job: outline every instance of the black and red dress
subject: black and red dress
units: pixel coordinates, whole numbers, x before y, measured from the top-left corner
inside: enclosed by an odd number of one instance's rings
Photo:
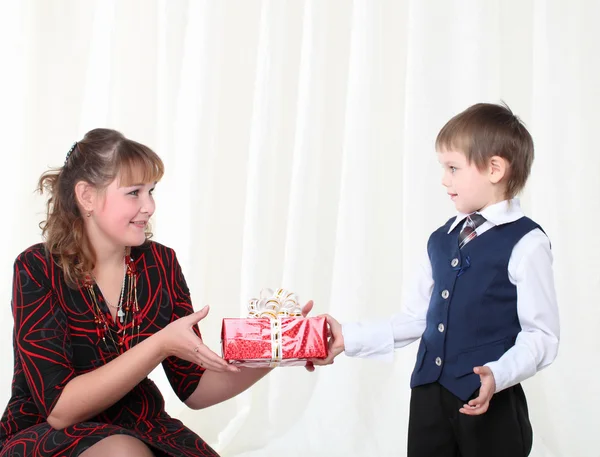
[[[137,285],[139,336],[134,321],[114,322],[99,289],[95,286],[96,302],[108,322],[110,335],[116,335],[119,328],[126,337],[121,339],[123,345],[119,346],[118,341],[99,332],[90,292],[84,287],[76,289],[67,288],[62,271],[47,255],[43,244],[34,245],[19,255],[15,262],[12,307],[14,318],[14,371],[11,397],[0,423],[0,457],[27,457],[76,456],[102,439],[115,434],[131,435],[146,443],[157,456],[215,456],[219,455],[196,434],[165,412],[163,397],[155,384],[147,377],[120,400],[99,415],[61,430],[54,430],[46,420],[65,386],[72,378],[104,365],[138,342],[154,334],[176,319],[193,312],[189,291],[174,251],[155,242],[147,242],[143,246],[132,248],[131,257]],[[173,357],[163,361],[163,367],[174,392],[183,402],[194,392],[204,371],[198,365]]]

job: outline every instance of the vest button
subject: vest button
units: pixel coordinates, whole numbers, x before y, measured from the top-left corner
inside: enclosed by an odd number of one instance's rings
[[[438,356],[435,360],[435,362],[437,366],[441,366],[442,362],[442,359],[439,357]]]
[[[440,323],[438,326],[438,330],[440,333],[444,332],[445,328],[443,323]]]
[[[441,295],[443,299],[447,299],[449,296],[449,291],[447,290],[443,290],[441,293]]]
[[[452,258],[451,265],[452,267],[456,267],[459,263],[459,259],[458,258],[454,258],[453,260]]]

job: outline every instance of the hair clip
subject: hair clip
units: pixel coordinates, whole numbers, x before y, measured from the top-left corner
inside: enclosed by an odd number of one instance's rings
[[[71,147],[67,153],[64,164],[66,165],[68,161],[70,156],[74,150],[77,146],[77,142],[74,142]]]

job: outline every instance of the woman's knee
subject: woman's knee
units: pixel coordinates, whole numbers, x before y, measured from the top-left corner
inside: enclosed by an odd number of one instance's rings
[[[150,449],[145,443],[138,439],[128,435],[113,435],[101,440],[80,454],[80,457],[155,457]]]

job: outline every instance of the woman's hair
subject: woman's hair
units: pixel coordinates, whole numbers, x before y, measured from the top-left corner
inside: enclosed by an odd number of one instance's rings
[[[102,191],[118,177],[122,187],[140,183],[158,182],[164,174],[164,164],[156,153],[146,146],[126,138],[120,132],[109,129],[95,129],[88,132],[81,141],[75,143],[69,152],[63,166],[43,173],[38,181],[38,191],[49,194],[46,219],[40,223],[47,252],[52,256],[63,271],[67,285],[74,288],[81,286],[93,270],[96,260],[96,254],[85,232],[83,217],[77,203],[75,187],[78,182],[83,181]],[[152,236],[149,226],[146,230],[146,240]]]

